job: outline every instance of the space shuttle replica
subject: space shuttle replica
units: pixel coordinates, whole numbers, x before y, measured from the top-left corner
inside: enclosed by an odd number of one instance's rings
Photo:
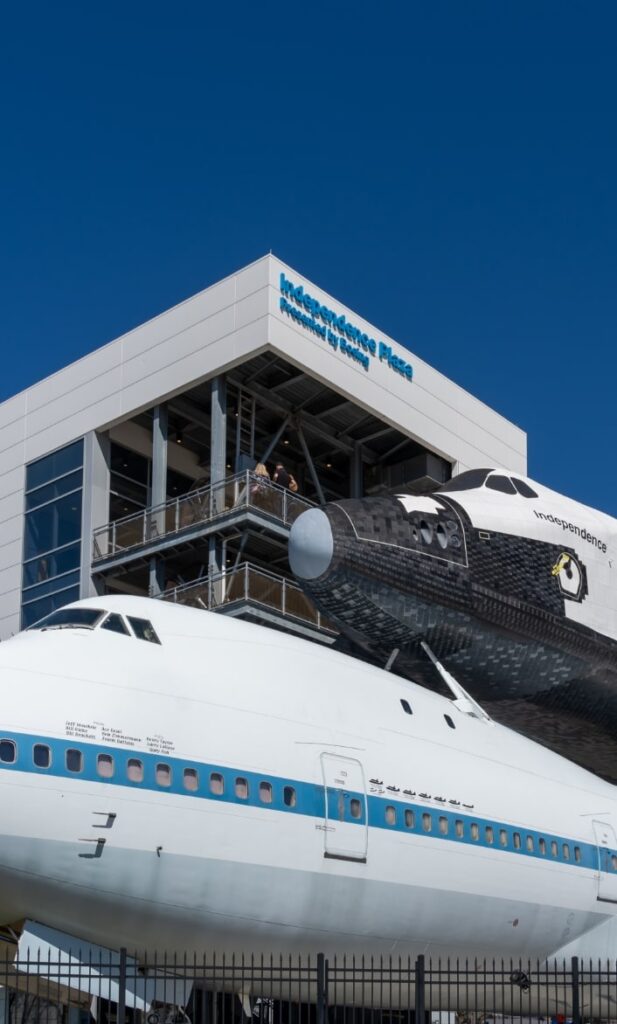
[[[431,494],[404,494],[334,502],[306,512],[292,526],[289,561],[304,590],[342,632],[341,647],[393,672],[438,689],[437,663],[496,718],[613,782],[617,777],[617,520],[524,478],[496,468],[465,471]]]

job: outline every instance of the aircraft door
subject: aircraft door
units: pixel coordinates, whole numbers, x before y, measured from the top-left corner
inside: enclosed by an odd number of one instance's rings
[[[322,753],[321,760],[324,785],[325,807],[324,838],[324,857],[366,862],[368,842],[368,822],[366,788],[362,764],[358,760],[328,753]]]
[[[598,865],[599,869],[598,884],[598,900],[617,902],[617,838],[614,828],[609,823],[593,820],[593,827],[598,849]]]

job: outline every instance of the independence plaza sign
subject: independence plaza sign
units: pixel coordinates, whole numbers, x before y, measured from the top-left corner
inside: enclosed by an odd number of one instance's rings
[[[296,286],[281,272],[280,277],[280,310],[292,318],[299,324],[328,342],[334,351],[338,351],[356,361],[368,372],[373,356],[410,382],[413,378],[413,366],[395,354],[390,346],[382,341],[377,342],[348,321],[344,315],[339,315],[306,292],[302,285]],[[287,299],[292,299],[293,305]]]

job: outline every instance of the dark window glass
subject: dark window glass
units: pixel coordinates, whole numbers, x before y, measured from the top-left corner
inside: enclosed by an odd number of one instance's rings
[[[37,623],[36,629],[61,628],[94,628],[105,612],[100,609],[79,607],[77,608],[64,608],[54,612],[44,619]]]
[[[187,477],[171,469],[168,469],[167,476],[167,494],[168,498],[173,498],[185,494],[194,487],[194,483],[193,479]]]
[[[130,635],[123,618],[118,614],[112,613],[105,619],[100,628],[125,635]]]
[[[3,738],[0,742],[0,761],[4,763],[14,763],[16,759],[16,746],[14,742]]]
[[[404,699],[401,699],[400,703],[405,713],[410,715],[413,713],[410,705],[408,701]]]
[[[27,513],[25,523],[25,544],[24,548],[25,560],[59,547],[66,545],[79,539],[81,535],[81,518],[82,496],[80,490],[33,511]]]
[[[248,799],[249,793],[249,788],[247,779],[243,777],[237,777],[235,783],[235,794],[237,798],[242,799]]]
[[[362,810],[361,801],[355,797],[350,800],[350,809],[351,817],[355,819],[360,819],[362,815]]]
[[[568,844],[564,843],[563,845],[562,843],[562,851],[563,859],[567,861],[568,860],[570,860],[570,849]]]
[[[430,813],[422,813],[422,820],[423,830],[426,832],[431,832],[432,828],[432,821]]]
[[[508,835],[506,829],[500,829],[500,845],[507,848],[508,842]]]
[[[77,570],[27,588],[23,589],[23,600],[24,604],[28,604],[32,601],[37,601],[51,594],[55,594],[59,592],[79,584],[80,580],[80,572]]]
[[[191,768],[185,768],[183,774],[183,780],[184,788],[189,791],[194,792],[198,790],[199,783],[198,770]]]
[[[39,488],[27,495],[26,500],[26,510],[28,511],[51,501],[59,497],[72,491],[79,490],[82,485],[82,469],[77,471]]]
[[[452,719],[449,715],[445,714],[444,713],[444,718],[448,725],[451,729],[455,729],[456,727]]]
[[[575,862],[580,863],[581,861],[581,852],[580,847],[576,846],[574,848]]]
[[[137,638],[148,641],[153,643],[160,644],[160,641],[150,621],[143,619],[129,616],[128,620]]]
[[[42,744],[35,744],[33,747],[33,762],[36,767],[46,769],[50,767],[51,761],[51,752],[49,746]]]
[[[558,857],[558,846],[557,842],[553,840],[550,845],[551,851],[551,855],[554,857]]]
[[[67,749],[66,754],[66,767],[69,772],[80,773],[83,768],[83,755],[81,751],[76,749]]]
[[[540,838],[539,841],[539,850],[541,854],[541,855],[545,856],[546,854],[546,841],[544,838]]]
[[[415,828],[415,818],[413,810],[406,808],[404,817],[405,819],[405,826],[408,828]]]
[[[513,836],[513,844],[515,849],[521,849],[521,837],[519,833],[514,831]]]
[[[117,473],[124,477],[141,484],[147,489],[149,482],[149,459],[142,455],[112,441],[110,448],[110,468],[112,473]]]
[[[455,833],[458,838],[464,838],[464,822],[458,818],[455,822]]]
[[[512,482],[519,494],[526,498],[538,498],[538,494],[524,481],[517,478],[513,477]]]
[[[485,826],[485,840],[488,845],[493,845],[494,841],[494,832],[492,826]]]
[[[284,786],[284,805],[291,807],[296,807],[296,791],[294,787],[288,786]]]
[[[222,795],[224,792],[224,779],[221,773],[213,772],[210,776],[210,790],[213,795]]]
[[[273,794],[272,791],[272,786],[269,782],[261,781],[259,785],[259,798],[261,802],[268,803],[272,803]]]
[[[475,489],[482,487],[491,469],[474,469],[462,473],[452,479],[438,489],[438,492],[450,492]]]
[[[164,787],[168,787],[171,786],[172,774],[170,765],[165,763],[160,763],[156,765],[155,777],[157,784]]]
[[[489,476],[486,481],[486,488],[506,494],[516,494],[517,492],[509,478],[501,475],[496,475],[492,476]]]
[[[24,604],[22,611],[22,628],[30,628],[33,626],[39,627],[40,620],[47,616],[56,609],[61,608],[65,605],[79,599],[80,595],[79,591],[79,587],[75,586],[33,602]]]
[[[479,825],[476,823],[471,823],[470,830],[471,837],[473,841],[479,841]]]
[[[81,467],[83,463],[83,440],[81,439],[60,450],[36,461],[28,466],[26,472],[26,490],[29,491],[70,472]]]
[[[78,542],[69,546],[43,556],[39,556],[24,564],[23,583],[24,588],[41,584],[57,576],[69,573],[74,570],[78,570],[80,565],[81,546]]]
[[[444,816],[439,816],[439,830],[442,835],[447,835],[449,826],[448,819]]]

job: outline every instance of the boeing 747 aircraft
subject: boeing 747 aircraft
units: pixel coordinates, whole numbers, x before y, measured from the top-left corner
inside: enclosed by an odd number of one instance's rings
[[[0,922],[11,935],[32,919],[78,942],[94,942],[110,948],[304,953],[310,951],[547,958],[565,951],[615,956],[617,904],[617,801],[615,787],[493,721],[456,684],[446,698],[384,670],[300,639],[199,610],[133,597],[104,597],[71,604],[0,646],[1,723],[0,730]]]

